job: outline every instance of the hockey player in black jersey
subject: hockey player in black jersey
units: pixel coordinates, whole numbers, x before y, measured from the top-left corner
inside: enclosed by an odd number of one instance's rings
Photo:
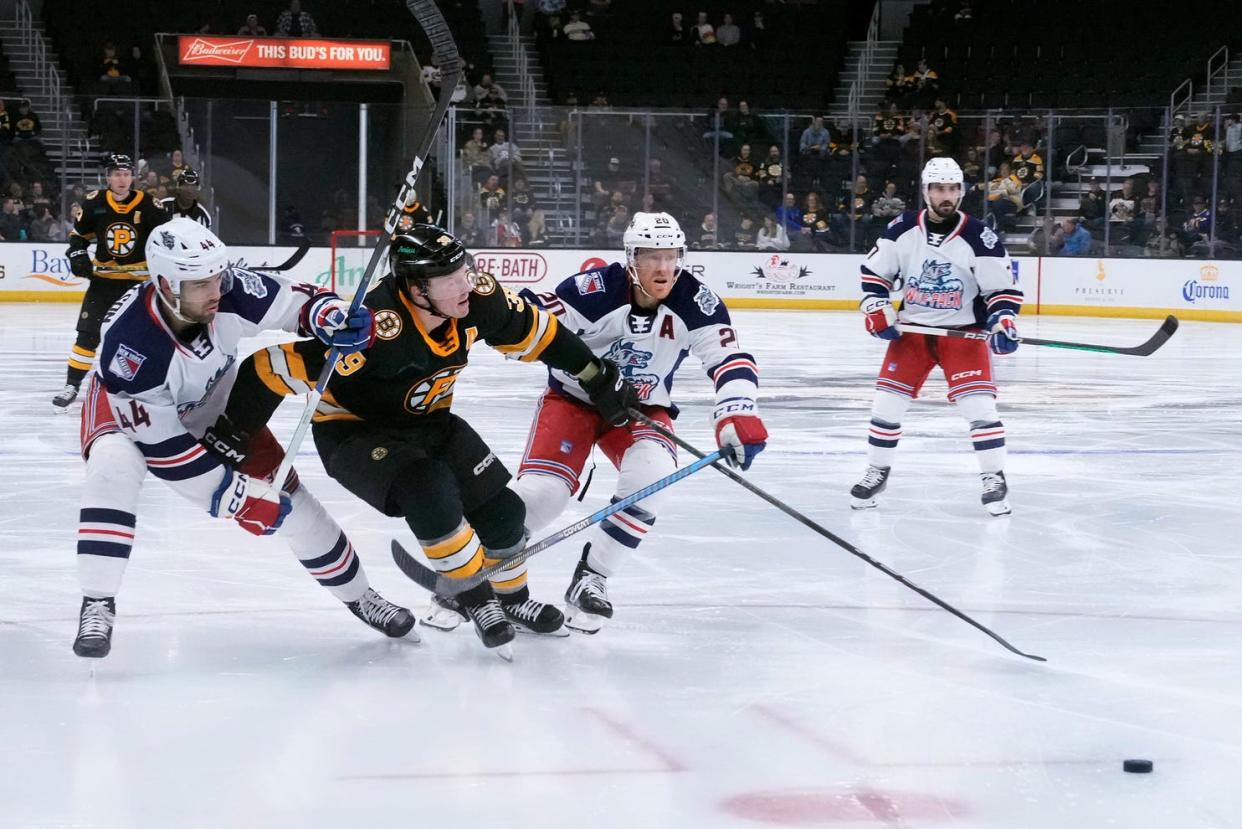
[[[113,153],[105,164],[106,189],[89,193],[82,206],[82,212],[71,233],[67,254],[72,274],[89,281],[76,326],[77,336],[69,358],[65,387],[52,399],[54,411],[64,413],[77,396],[81,382],[91,368],[100,339],[100,329],[105,312],[133,286],[148,280],[144,246],[153,228],[168,219],[150,195],[133,189],[133,163],[129,156]],[[96,253],[92,259],[90,248],[93,243]]]
[[[490,274],[476,272],[462,242],[437,226],[418,224],[393,238],[389,256],[390,272],[368,293],[365,304],[375,314],[377,339],[368,350],[342,358],[313,418],[313,437],[328,474],[380,512],[405,518],[436,570],[452,578],[466,578],[521,551],[525,543],[525,506],[509,486],[510,473],[466,421],[450,411],[455,384],[467,361],[470,347],[480,339],[508,357],[528,362],[536,360],[576,376],[603,417],[622,426],[639,398],[614,363],[596,358],[580,338],[547,313],[498,284]],[[524,561],[450,600],[436,598],[423,622],[448,630],[464,619],[472,622],[486,647],[508,644],[517,628],[538,633],[558,633],[564,617],[557,608],[530,598]],[[325,360],[325,348],[311,341],[275,346],[255,355],[256,378],[277,395],[309,391]],[[254,405],[246,404],[229,416],[243,430],[256,429]]]

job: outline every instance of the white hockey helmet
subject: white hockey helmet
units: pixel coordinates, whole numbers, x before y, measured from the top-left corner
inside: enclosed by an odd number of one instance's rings
[[[154,229],[146,241],[145,254],[150,279],[158,285],[160,276],[169,283],[175,298],[170,309],[180,317],[180,303],[181,283],[208,278],[223,273],[221,292],[227,292],[231,284],[227,246],[207,228],[193,219],[178,216]]]
[[[686,238],[676,219],[666,212],[651,213],[645,212],[635,212],[623,236],[623,245],[628,266],[633,268],[638,249],[679,249],[677,268],[681,269],[686,247]]]
[[[962,193],[959,197],[956,207],[960,206],[962,195],[964,195],[964,174],[957,162],[951,158],[934,158],[929,160],[923,169],[921,177],[922,191],[924,201],[930,204],[929,187],[933,184],[958,184],[962,189]]]

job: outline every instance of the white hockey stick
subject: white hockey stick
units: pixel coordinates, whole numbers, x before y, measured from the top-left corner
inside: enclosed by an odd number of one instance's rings
[[[462,70],[461,59],[447,23],[433,0],[406,0],[407,6],[431,42],[435,59],[442,73],[441,89],[434,111],[418,144],[411,168],[385,218],[384,229],[373,250],[350,306],[350,314],[362,304],[375,273],[387,250],[408,196],[413,190],[437,132],[446,114]],[[309,395],[300,420],[290,440],[275,478],[275,486],[283,485],[299,448],[337,363],[338,349],[334,346],[330,350],[315,387]]]

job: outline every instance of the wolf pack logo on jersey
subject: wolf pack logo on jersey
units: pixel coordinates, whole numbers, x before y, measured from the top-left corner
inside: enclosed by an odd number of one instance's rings
[[[250,295],[261,299],[266,297],[268,293],[268,289],[261,276],[252,272],[240,270],[235,274],[240,281],[243,290]]]
[[[121,344],[109,365],[109,371],[125,380],[132,381],[147,357],[126,345]]]
[[[928,259],[923,262],[922,272],[915,278],[908,282],[904,296],[904,301],[910,304],[934,309],[955,310],[962,308],[964,285],[961,279],[953,276],[951,263]]]
[[[719,297],[706,285],[701,285],[694,298],[694,300],[703,314],[708,317],[719,307],[720,301]]]
[[[105,241],[109,252],[115,257],[126,257],[134,251],[137,239],[137,230],[127,222],[118,222],[109,226],[105,232]]]
[[[659,378],[653,374],[640,373],[640,370],[648,367],[654,353],[637,348],[634,343],[619,340],[610,347],[604,358],[614,362],[620,369],[623,376],[633,385],[641,400],[648,400],[659,384]]]
[[[767,259],[763,264],[754,268],[752,272],[754,276],[780,282],[788,282],[808,276],[812,273],[809,268],[796,266],[792,261],[775,253]]]
[[[229,354],[223,363],[207,381],[202,395],[198,400],[177,405],[178,416],[181,417],[206,404],[222,379],[227,375],[236,360],[236,356]]]
[[[601,274],[597,272],[591,272],[580,274],[577,279],[577,289],[582,296],[604,291],[604,286]]]

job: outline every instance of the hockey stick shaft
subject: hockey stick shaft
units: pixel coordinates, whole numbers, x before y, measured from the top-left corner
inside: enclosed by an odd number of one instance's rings
[[[411,167],[385,217],[384,230],[377,241],[350,305],[350,316],[363,302],[375,273],[386,252],[408,197],[414,190],[420,173],[440,125],[443,121],[462,70],[460,57],[447,23],[434,0],[406,0],[407,6],[432,44],[434,57],[441,70],[441,90],[431,117],[418,143]],[[340,350],[334,345],[330,350],[315,386],[308,398],[275,477],[276,486],[283,485],[331,376],[335,370]]]
[[[653,494],[722,459],[722,452],[717,451],[673,472],[658,480],[523,549],[520,553],[490,566],[467,578],[452,578],[441,575],[415,558],[396,541],[392,541],[392,554],[395,562],[402,572],[425,589],[442,596],[453,596],[472,588],[518,563],[523,562],[546,549],[596,524]]]
[[[1037,661],[1046,661],[1043,657],[1023,652],[991,630],[951,605],[892,570],[798,511],[747,480],[723,464],[712,461],[712,466],[738,484],[810,529],[894,579],[936,605],[981,631],[1013,653]],[[630,414],[699,459],[710,458],[658,422],[636,409],[631,409]]]
[[[1148,356],[1162,346],[1178,328],[1178,319],[1170,314],[1163,322],[1158,330],[1145,342],[1137,346],[1125,347],[1023,337],[1017,339],[1022,344],[1105,353],[1112,353],[1136,356]],[[906,323],[900,323],[896,326],[902,332],[944,337],[982,340],[986,340],[989,335],[985,332],[927,327]]]
[[[283,272],[291,270],[298,265],[310,249],[311,246],[309,241],[304,241],[298,247],[293,254],[288,257],[282,264],[271,266],[256,266],[249,269],[251,270],[265,272]]]

